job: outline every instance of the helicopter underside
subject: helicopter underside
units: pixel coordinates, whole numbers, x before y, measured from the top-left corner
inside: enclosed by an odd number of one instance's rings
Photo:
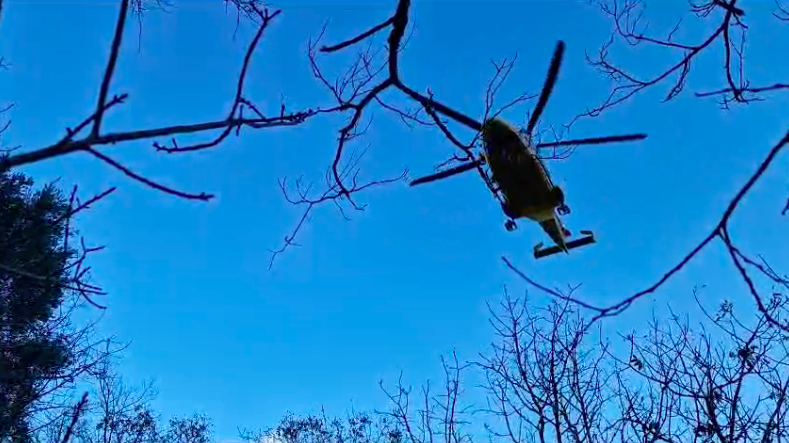
[[[537,222],[541,222],[550,220],[556,217],[555,209],[554,205],[550,205],[546,206],[518,207],[514,209],[507,208],[505,211],[506,215],[514,219],[525,218]]]
[[[530,140],[518,132],[515,128],[503,121],[495,120],[485,135],[485,156],[490,170],[492,182],[503,203],[505,213],[512,219],[527,218],[537,222],[552,219],[555,215],[554,209],[564,204],[564,197],[562,191],[553,185],[547,171],[531,145]]]

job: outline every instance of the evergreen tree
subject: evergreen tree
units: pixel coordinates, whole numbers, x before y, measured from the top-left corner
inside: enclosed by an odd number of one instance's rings
[[[62,329],[51,325],[58,315],[57,310],[69,294],[69,262],[75,252],[67,246],[69,202],[52,183],[37,190],[33,190],[33,180],[23,174],[0,171],[0,442],[28,442],[32,440],[31,420],[32,408],[47,393],[45,388],[54,379],[63,375],[73,361],[75,350],[69,336]]]

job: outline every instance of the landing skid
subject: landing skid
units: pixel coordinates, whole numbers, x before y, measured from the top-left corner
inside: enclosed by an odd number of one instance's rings
[[[587,245],[591,244],[596,243],[596,241],[593,234],[590,233],[584,237],[567,243],[566,245],[568,250],[573,249]],[[537,259],[542,258],[559,253],[564,251],[560,246],[554,246],[546,248],[539,248],[539,244],[535,249],[534,256]]]

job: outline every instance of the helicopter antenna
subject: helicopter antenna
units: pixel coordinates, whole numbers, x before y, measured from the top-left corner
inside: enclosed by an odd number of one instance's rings
[[[550,64],[546,79],[537,104],[533,113],[530,118],[526,131],[529,136],[531,136],[539,118],[543,112],[552,91],[556,83],[565,48],[564,42],[560,40],[557,44]]]

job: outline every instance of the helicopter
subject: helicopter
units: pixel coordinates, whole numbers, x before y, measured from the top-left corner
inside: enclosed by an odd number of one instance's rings
[[[481,133],[483,152],[476,158],[454,167],[411,181],[410,187],[435,181],[476,169],[501,206],[506,217],[505,227],[509,232],[518,228],[514,220],[524,218],[538,223],[554,244],[544,248],[542,242],[534,246],[534,257],[538,259],[580,247],[597,242],[592,231],[581,231],[582,237],[571,240],[572,234],[563,224],[561,217],[570,214],[571,210],[566,204],[563,190],[552,182],[548,170],[539,154],[539,149],[589,144],[597,144],[641,140],[646,138],[646,134],[637,134],[579,139],[535,144],[532,135],[556,82],[565,48],[564,42],[559,41],[554,52],[545,82],[536,106],[525,130],[519,130],[504,120],[496,117],[481,123],[444,106],[434,106],[435,110]],[[488,173],[482,165],[488,165]]]

